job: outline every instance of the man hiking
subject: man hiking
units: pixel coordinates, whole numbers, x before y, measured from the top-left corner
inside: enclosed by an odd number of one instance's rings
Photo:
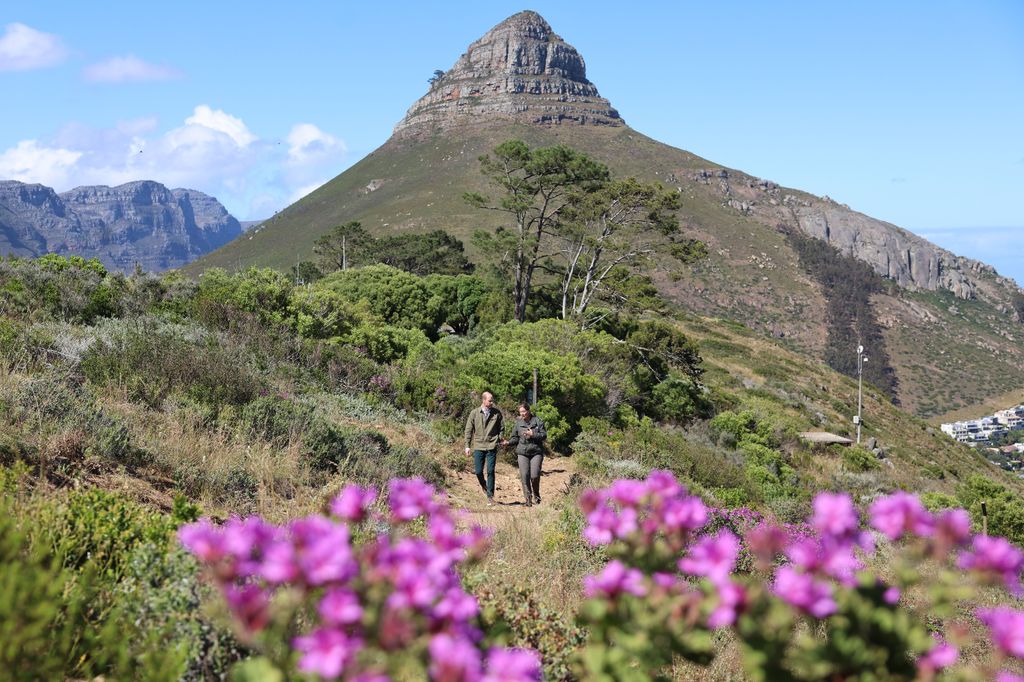
[[[495,472],[497,449],[503,429],[503,416],[494,404],[493,394],[484,390],[479,408],[474,409],[469,416],[465,429],[465,452],[467,456],[472,452],[476,476],[487,497],[488,506],[492,505],[495,487]],[[484,475],[484,466],[486,462],[486,478]]]

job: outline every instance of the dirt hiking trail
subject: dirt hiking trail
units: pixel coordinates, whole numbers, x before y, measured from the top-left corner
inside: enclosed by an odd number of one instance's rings
[[[532,507],[526,506],[517,468],[504,461],[506,454],[499,452],[495,473],[495,493],[493,506],[487,506],[487,499],[473,471],[472,456],[466,456],[466,466],[450,474],[447,491],[452,507],[467,510],[468,520],[483,526],[497,529],[510,520],[533,514],[544,514],[546,508],[550,508],[553,501],[563,498],[569,493],[569,482],[576,470],[575,462],[572,457],[549,455],[544,458],[540,487],[542,502]]]

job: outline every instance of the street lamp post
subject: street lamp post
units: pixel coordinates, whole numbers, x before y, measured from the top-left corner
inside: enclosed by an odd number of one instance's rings
[[[858,345],[857,350],[858,358],[857,362],[858,378],[858,400],[857,415],[855,419],[857,430],[856,442],[859,445],[861,441],[862,415],[862,383],[863,365],[869,360],[864,354],[864,346]]]

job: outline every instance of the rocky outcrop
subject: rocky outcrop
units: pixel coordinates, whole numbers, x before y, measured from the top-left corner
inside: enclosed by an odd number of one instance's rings
[[[46,186],[0,181],[0,252],[26,256],[54,253],[98,258],[110,269],[126,271],[138,265],[148,271],[158,271],[181,266],[241,235],[241,226],[216,199],[195,190],[181,189],[170,190],[155,181],[138,181],[114,187],[99,186],[79,187],[59,195]]]
[[[870,264],[876,272],[906,288],[930,290],[946,289],[963,299],[974,299],[977,294],[976,276],[982,273],[995,275],[995,270],[988,265],[955,255],[899,227],[870,217],[830,202],[817,202],[808,207],[798,206],[793,210],[801,229],[810,235],[827,241],[844,253]]]
[[[523,11],[503,21],[470,46],[453,67],[433,81],[430,91],[413,105],[394,131],[397,137],[414,137],[435,134],[451,127],[494,122],[495,118],[542,125],[567,124],[609,126],[625,125],[618,113],[586,77],[585,63],[581,55],[553,31],[548,23],[534,11]]]

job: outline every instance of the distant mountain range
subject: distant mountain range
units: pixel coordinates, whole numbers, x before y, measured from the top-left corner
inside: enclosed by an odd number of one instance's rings
[[[541,16],[527,10],[504,20],[468,47],[452,67],[433,81],[427,93],[413,104],[388,141],[346,171],[233,242],[184,268],[194,275],[208,267],[269,266],[285,269],[301,258],[311,258],[314,241],[335,226],[354,219],[378,236],[443,229],[464,240],[470,258],[479,257],[468,239],[475,229],[498,226],[501,214],[471,208],[462,198],[464,192],[494,193],[480,173],[478,158],[509,138],[519,138],[533,146],[566,144],[606,164],[617,177],[633,176],[677,189],[683,206],[678,216],[686,234],[706,242],[710,257],[681,275],[657,267],[648,272],[664,296],[690,310],[743,322],[847,373],[855,364],[859,337],[872,357],[870,372],[884,371],[892,394],[918,415],[936,415],[1024,386],[1024,292],[988,265],[953,254],[904,229],[857,212],[826,197],[786,188],[659,142],[633,130],[587,77],[583,57],[559,36]],[[855,294],[842,282],[857,261],[868,265],[878,283]],[[808,263],[833,247],[844,262],[838,272]],[[846,310],[857,309],[854,328]],[[664,87],[687,87],[666,80]]]
[[[238,237],[243,231],[242,225],[214,198],[195,190],[170,189],[154,181],[135,181],[115,187],[83,186],[61,193],[40,184],[27,184],[15,181],[0,181],[0,254],[31,256],[53,253],[97,258],[112,270],[129,271],[137,265],[148,271],[159,271],[182,266]]]

